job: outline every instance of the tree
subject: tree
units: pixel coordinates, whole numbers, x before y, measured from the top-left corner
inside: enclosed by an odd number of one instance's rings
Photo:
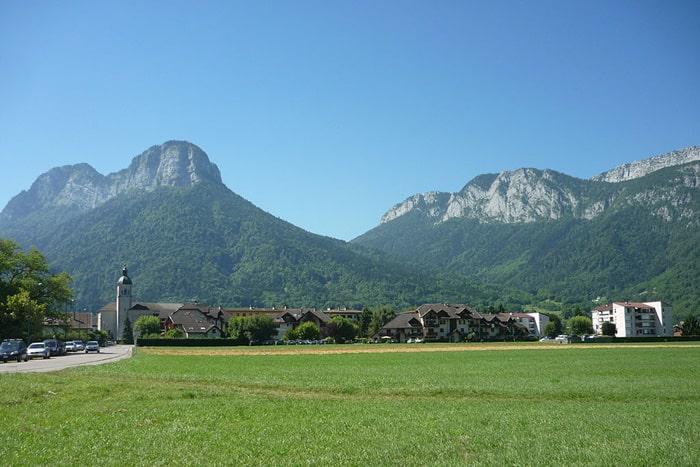
[[[616,326],[615,324],[609,321],[606,321],[602,323],[602,325],[601,330],[603,335],[608,336],[615,336],[617,331]]]
[[[683,321],[681,325],[682,335],[687,336],[696,335],[700,335],[700,320],[698,320],[698,317],[692,314],[688,314]]]
[[[134,335],[133,331],[132,324],[129,318],[127,317],[125,321],[125,323],[123,331],[123,342],[126,344],[134,344]]]
[[[284,339],[293,340],[299,339],[308,340],[315,340],[320,338],[320,330],[318,326],[314,323],[310,321],[307,321],[288,331]]]
[[[573,316],[568,322],[568,327],[571,334],[576,335],[581,335],[590,334],[594,333],[591,318],[584,316]]]
[[[547,331],[547,324],[545,327],[544,334],[550,337],[555,337],[560,334],[561,334],[563,329],[563,325],[561,319],[559,315],[555,313],[543,313],[544,315],[548,316],[549,320],[548,324],[552,323],[554,328],[550,327],[550,332]]]
[[[251,317],[236,317],[229,322],[228,329],[229,336],[233,339],[237,340],[239,344],[246,345],[255,342],[269,340],[276,333],[277,329],[273,319],[268,316],[253,316]]]
[[[364,307],[360,316],[359,323],[359,335],[363,336],[367,336],[372,317],[372,311],[368,307]]]
[[[156,316],[143,315],[136,319],[133,326],[138,336],[146,338],[152,335],[159,336],[161,331],[160,319]]]
[[[331,320],[327,327],[327,333],[329,337],[333,338],[336,343],[344,343],[352,340],[357,336],[358,330],[358,326],[356,325],[350,320],[341,316],[334,316]]]
[[[44,319],[48,317],[60,319],[65,318],[64,307],[73,295],[70,287],[71,277],[65,273],[51,274],[46,259],[37,249],[31,249],[25,253],[21,250],[18,244],[10,240],[0,239],[0,338],[15,338],[21,336],[28,340],[41,334]]]
[[[557,329],[556,323],[553,321],[549,321],[545,326],[543,331],[545,335],[551,338],[557,337],[556,336],[560,333]]]
[[[184,338],[185,336],[184,332],[181,329],[177,328],[173,328],[168,330],[164,333],[164,337],[167,338]]]
[[[382,305],[372,309],[372,316],[369,327],[369,337],[376,335],[383,326],[394,318],[396,315],[395,309],[390,305]]]

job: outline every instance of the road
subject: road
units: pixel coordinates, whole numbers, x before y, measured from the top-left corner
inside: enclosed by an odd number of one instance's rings
[[[56,371],[68,368],[86,365],[95,365],[114,362],[125,358],[129,358],[132,354],[132,346],[128,345],[117,345],[100,348],[100,353],[92,353],[86,354],[82,352],[70,353],[64,356],[52,357],[46,360],[42,359],[34,359],[27,362],[18,363],[14,360],[4,364],[0,362],[0,374],[6,373],[29,372],[45,372]]]

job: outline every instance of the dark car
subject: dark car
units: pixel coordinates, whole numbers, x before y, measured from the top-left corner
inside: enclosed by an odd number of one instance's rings
[[[27,347],[23,341],[19,339],[6,339],[0,345],[0,358],[5,363],[9,360],[16,360],[17,362],[28,361]]]
[[[54,339],[48,339],[43,341],[46,347],[49,348],[50,356],[56,356],[61,355],[61,348],[58,340]]]

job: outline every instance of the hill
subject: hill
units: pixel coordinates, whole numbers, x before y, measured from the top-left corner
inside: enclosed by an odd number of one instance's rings
[[[475,303],[496,301],[503,293],[499,290],[466,282],[463,277],[428,272],[388,259],[387,255],[367,254],[364,248],[310,233],[263,211],[230,190],[221,181],[218,170],[201,149],[187,142],[172,141],[152,148],[134,158],[128,169],[104,177],[86,164],[54,169],[39,177],[30,189],[13,198],[0,215],[0,236],[15,239],[25,247],[36,246],[44,252],[54,268],[65,270],[73,276],[77,307],[95,308],[114,298],[114,286],[121,264],[128,263],[136,287],[135,296],[146,301],[184,301],[196,299],[206,303],[239,306],[269,306],[287,304],[297,306],[358,306],[388,303],[407,306],[426,301],[469,301]]]
[[[524,169],[476,177],[457,193],[432,192],[413,196],[389,210],[382,218],[380,225],[357,238],[353,242],[426,267],[466,275],[474,280],[500,284],[529,292],[539,300],[551,300],[588,305],[595,299],[662,299],[673,304],[676,314],[700,310],[700,174],[700,161],[674,165],[667,159],[663,168],[645,173],[641,169],[618,183],[580,179],[548,170]],[[679,151],[682,163],[687,151]],[[635,167],[654,167],[643,163]]]

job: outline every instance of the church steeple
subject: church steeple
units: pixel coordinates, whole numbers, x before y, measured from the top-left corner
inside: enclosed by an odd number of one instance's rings
[[[122,276],[118,279],[117,284],[116,317],[116,338],[120,339],[125,337],[122,335],[127,317],[127,311],[132,307],[132,295],[131,291],[132,287],[132,281],[129,277],[126,265],[124,265],[122,271]]]

